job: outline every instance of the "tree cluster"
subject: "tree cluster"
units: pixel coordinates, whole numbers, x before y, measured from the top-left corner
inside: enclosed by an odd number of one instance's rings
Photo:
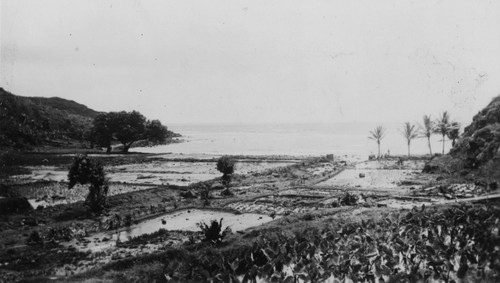
[[[140,113],[136,111],[128,112],[123,111],[119,112],[112,112],[99,114],[93,121],[93,126],[90,133],[90,139],[93,144],[106,148],[108,153],[111,152],[111,145],[116,141],[120,142],[123,146],[123,152],[127,152],[134,142],[141,140],[147,140],[157,144],[165,142],[169,134],[167,127],[161,124],[160,120],[148,120]]]
[[[442,154],[444,154],[444,148],[446,137],[452,141],[452,146],[454,146],[456,141],[460,135],[460,125],[457,121],[452,121],[447,111],[445,111],[439,118],[434,121],[433,122],[430,115],[423,115],[423,124],[419,127],[409,122],[405,123],[401,132],[406,140],[408,148],[408,156],[410,156],[410,146],[412,140],[418,137],[422,137],[427,138],[429,151],[432,156],[432,150],[430,140],[431,134],[438,134],[442,135],[442,142],[443,146],[442,150]],[[370,135],[368,138],[376,141],[378,146],[378,158],[380,158],[380,146],[381,140],[386,136],[386,129],[382,126],[377,126],[374,130],[370,131]]]

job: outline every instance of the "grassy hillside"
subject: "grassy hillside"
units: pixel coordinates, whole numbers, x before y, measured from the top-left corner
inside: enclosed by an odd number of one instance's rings
[[[500,170],[498,170],[500,163],[500,96],[497,96],[482,110],[478,114],[474,116],[471,124],[465,128],[464,133],[450,153],[454,158],[459,159],[462,166],[466,169],[477,169],[481,172],[495,178],[500,178]]]
[[[452,171],[459,172],[463,175],[470,173],[480,173],[484,176],[495,179],[500,179],[500,149],[500,96],[497,96],[483,109],[473,117],[471,124],[464,128],[464,132],[459,139],[448,155],[433,159],[429,164],[430,168],[441,169],[445,168],[444,171]]]
[[[74,101],[56,97],[47,98],[43,97],[29,97],[30,100],[40,105],[48,106],[71,114],[94,118],[100,113],[96,111]]]
[[[93,118],[99,113],[95,111],[75,102],[56,97],[51,98],[29,97],[16,96],[0,88],[0,147],[7,147],[24,148],[38,145],[63,143],[73,140],[83,140],[85,134],[90,128]]]

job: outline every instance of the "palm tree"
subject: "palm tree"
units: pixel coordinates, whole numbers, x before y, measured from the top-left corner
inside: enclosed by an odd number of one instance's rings
[[[385,136],[386,129],[382,126],[378,126],[372,131],[370,131],[371,136],[368,137],[368,138],[376,141],[378,145],[378,158],[380,158],[380,142]]]
[[[445,110],[442,114],[441,118],[437,119],[435,122],[434,132],[442,135],[442,143],[443,145],[442,150],[442,154],[444,154],[445,138],[451,127],[449,115]]]
[[[422,132],[423,137],[426,137],[428,141],[428,145],[430,154],[432,157],[432,152],[430,138],[434,130],[434,125],[432,120],[431,119],[431,115],[424,115],[423,118],[423,126],[420,126],[421,134]]]
[[[459,138],[460,127],[460,125],[458,122],[454,121],[452,122],[451,122],[449,131],[447,132],[447,136],[451,141],[452,139],[452,145],[454,148],[456,140]]]
[[[404,137],[406,138],[408,147],[408,157],[410,157],[410,148],[411,140],[412,140],[418,137],[418,133],[417,129],[415,125],[412,125],[408,122],[406,122],[403,127],[403,131],[402,132]]]

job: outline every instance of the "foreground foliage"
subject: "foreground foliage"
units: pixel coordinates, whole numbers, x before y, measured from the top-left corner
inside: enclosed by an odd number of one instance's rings
[[[418,208],[404,215],[392,215],[381,221],[363,221],[359,223],[331,223],[322,229],[310,227],[299,232],[279,232],[267,233],[257,239],[252,246],[247,246],[236,249],[216,249],[211,247],[193,253],[187,252],[176,253],[176,257],[166,261],[163,272],[166,279],[176,281],[255,282],[259,277],[274,282],[315,282],[327,280],[345,280],[349,282],[456,282],[464,280],[471,282],[485,281],[496,282],[500,279],[500,251],[499,222],[500,208],[490,206],[461,206],[443,210]]]
[[[222,221],[223,219],[221,217],[220,222],[215,221],[217,220],[212,220],[210,226],[203,222],[200,222],[198,225],[200,228],[205,237],[204,240],[213,243],[221,243],[221,242],[227,235],[231,233],[230,227],[226,227],[223,231],[222,228]]]

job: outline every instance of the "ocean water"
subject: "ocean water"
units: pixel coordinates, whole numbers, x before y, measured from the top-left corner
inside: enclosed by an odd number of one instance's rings
[[[153,153],[213,154],[252,155],[281,155],[316,156],[328,154],[343,155],[354,155],[366,157],[370,154],[377,154],[377,145],[375,141],[368,139],[369,132],[379,124],[369,123],[311,123],[309,124],[170,124],[169,129],[183,135],[184,142],[180,143],[151,147],[134,148],[134,151]],[[407,154],[407,142],[401,133],[402,123],[386,123],[382,125],[388,130],[386,136],[381,143],[381,153],[402,154]],[[411,154],[425,154],[429,152],[426,138],[417,138],[411,142]],[[441,136],[434,135],[431,139],[431,145],[434,153],[442,150]],[[445,144],[445,152],[449,150],[452,142],[447,140]]]

